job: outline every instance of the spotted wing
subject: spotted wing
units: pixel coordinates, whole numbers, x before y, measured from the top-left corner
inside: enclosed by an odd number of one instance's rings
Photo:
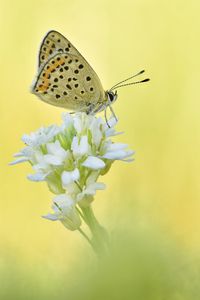
[[[81,55],[77,49],[71,44],[71,42],[60,33],[54,30],[52,30],[47,33],[42,42],[40,47],[39,54],[39,67],[47,61],[50,57],[55,55],[57,53],[67,53],[71,55],[80,56],[82,56]]]
[[[102,102],[105,98],[105,94],[100,81],[97,75],[83,57],[79,53],[75,54],[71,54],[69,51],[66,53],[57,53],[49,58],[40,68],[39,73],[33,86],[32,91],[35,94],[41,99],[46,102],[53,105],[62,107],[76,111],[88,111],[88,107],[92,105],[95,107],[97,104]]]

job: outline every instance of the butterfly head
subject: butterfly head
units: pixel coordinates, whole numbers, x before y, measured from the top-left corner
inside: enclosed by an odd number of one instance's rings
[[[118,96],[117,91],[113,92],[112,90],[108,90],[107,92],[106,90],[106,96],[108,103],[108,105],[114,103],[117,99]]]

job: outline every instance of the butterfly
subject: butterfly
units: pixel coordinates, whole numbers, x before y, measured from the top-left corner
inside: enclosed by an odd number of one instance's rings
[[[122,81],[115,85],[109,90],[105,91],[98,76],[97,75],[90,65],[80,53],[72,44],[71,42],[60,33],[54,30],[50,30],[45,36],[41,44],[39,52],[38,72],[32,87],[32,93],[39,97],[43,101],[52,105],[72,110],[74,112],[78,111],[87,113],[88,114],[96,114],[96,113],[104,110],[106,112],[108,106],[111,110],[112,114],[116,117],[112,108],[111,105],[117,98],[117,89],[123,86],[148,81],[148,78],[140,81],[128,83],[125,84],[125,82],[143,73],[144,70]]]

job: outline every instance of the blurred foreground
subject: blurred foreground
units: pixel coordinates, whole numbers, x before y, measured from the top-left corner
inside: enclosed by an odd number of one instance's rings
[[[27,268],[24,264],[20,265],[16,263],[14,257],[7,256],[7,261],[1,265],[1,276],[0,280],[1,284],[0,295],[0,299],[58,299],[84,299],[89,300],[96,299],[142,299],[156,300],[165,299],[189,299],[194,300],[199,298],[200,263],[193,262],[176,246],[174,242],[170,241],[167,235],[161,233],[154,229],[147,228],[136,228],[134,224],[135,229],[125,228],[112,233],[111,238],[111,250],[109,255],[99,260],[93,255],[91,250],[90,257],[84,251],[77,256],[77,260],[70,271],[51,271],[51,262],[38,266],[35,265]],[[85,248],[87,252],[91,249]]]

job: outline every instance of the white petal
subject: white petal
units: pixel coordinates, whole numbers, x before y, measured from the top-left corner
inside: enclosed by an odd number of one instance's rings
[[[122,161],[127,162],[132,162],[136,159],[131,158],[129,159],[122,159]]]
[[[84,192],[85,194],[89,194],[94,195],[96,192],[96,190],[103,190],[107,187],[106,186],[104,183],[96,182],[94,183],[93,183],[87,186],[87,187]]]
[[[27,145],[31,145],[32,147],[32,140],[30,136],[26,134],[25,133],[22,137],[22,141]]]
[[[47,146],[47,150],[49,154],[52,154],[58,156],[63,159],[65,159],[66,155],[66,151],[62,148],[59,141],[58,140],[54,143],[48,143]]]
[[[33,165],[33,169],[38,172],[41,171],[47,171],[48,169],[48,172],[50,167],[49,164],[44,161],[44,158],[42,162],[41,160],[40,163],[35,163],[37,164]]]
[[[75,204],[74,203],[74,202],[72,198],[65,194],[61,194],[59,195],[55,197],[54,196],[53,202],[57,204],[61,209],[67,208]]]
[[[82,205],[84,200],[85,205],[88,201],[88,204],[90,204],[92,199],[91,197],[94,196],[97,190],[102,190],[106,188],[104,187],[106,187],[104,183],[100,183],[94,182],[96,183],[93,183],[87,186],[87,188],[77,195],[77,201]]]
[[[37,182],[42,181],[44,181],[46,177],[48,174],[38,173],[34,173],[36,174],[29,174],[27,177],[29,180]]]
[[[78,187],[76,183],[72,182],[71,183],[65,186],[63,184],[63,188],[66,189],[69,195],[71,194],[72,195],[76,194],[80,192],[80,188]]]
[[[108,131],[107,129],[105,133],[107,138],[108,137],[119,135],[125,133],[123,132],[116,132],[115,129],[111,128],[109,128]]]
[[[83,128],[81,120],[82,119],[78,116],[80,115],[78,115],[74,117],[74,125],[75,129],[79,134],[81,132]]]
[[[98,182],[95,184],[95,189],[98,190],[103,190],[107,187],[106,186],[104,183]]]
[[[43,217],[44,218],[52,221],[56,221],[60,219],[54,214],[48,214],[41,217]]]
[[[41,163],[44,161],[44,155],[39,151],[35,151],[34,153],[34,157],[36,162]]]
[[[16,157],[20,157],[25,155],[21,152],[17,152],[19,153],[16,153],[12,156]]]
[[[82,156],[83,155],[85,154],[88,153],[88,145],[89,147],[88,142],[88,137],[86,136],[82,136],[80,142],[80,150],[79,150]]]
[[[58,219],[62,222],[64,226],[70,230],[75,230],[79,228],[81,224],[81,220],[79,215],[75,207],[75,204],[72,198],[65,194],[60,194],[54,198],[54,204],[53,208]]]
[[[87,136],[82,136],[79,144],[78,139],[78,138],[76,135],[73,139],[72,143],[71,148],[74,154],[74,155],[81,156],[88,153],[89,147],[88,140]]]
[[[110,151],[121,150],[126,148],[129,146],[127,144],[119,143],[111,143],[108,147],[107,152]]]
[[[126,151],[120,150],[116,151],[108,152],[101,157],[112,160],[120,160],[130,156],[134,154],[134,151],[130,150]]]
[[[96,119],[93,119],[93,120],[89,127],[91,131],[92,135],[92,139],[94,144],[98,147],[102,139],[103,135],[102,136],[102,131],[100,130],[100,126],[102,123],[102,119],[100,118]]]
[[[58,134],[60,132],[60,128],[56,125],[51,125],[53,126],[50,126],[47,128],[48,132],[49,133],[47,133],[49,138],[51,138]]]
[[[54,125],[47,127],[43,127],[39,128],[39,130],[28,135],[26,134],[25,133],[22,137],[22,141],[26,144],[32,147],[36,147],[42,144],[44,144],[48,142],[53,139],[54,136],[59,133],[60,129],[58,126]]]
[[[48,154],[46,155],[44,155],[44,161],[49,164],[54,165],[61,165],[63,161],[62,158],[59,157],[54,155]]]
[[[64,127],[67,128],[72,124],[73,124],[73,116],[72,118],[71,114],[67,113],[63,113],[62,116],[62,118],[64,122]]]
[[[74,136],[73,141],[72,139],[71,150],[72,150],[74,154],[78,152],[78,137],[76,136]]]
[[[97,128],[98,129],[94,130],[93,135],[93,140],[94,144],[98,147],[101,141],[103,136],[102,137],[102,133],[101,130]]]
[[[27,158],[21,158],[14,160],[14,161],[9,163],[9,165],[13,165],[24,162],[30,160]]]
[[[81,164],[84,166],[91,169],[95,170],[99,169],[103,169],[105,166],[105,165],[104,161],[96,157],[92,156],[88,156],[88,158]]]
[[[61,176],[63,186],[65,187],[69,184],[70,184],[75,181],[79,179],[80,178],[80,174],[78,169],[76,167],[76,169],[70,172],[71,171],[63,171],[62,175]]]

